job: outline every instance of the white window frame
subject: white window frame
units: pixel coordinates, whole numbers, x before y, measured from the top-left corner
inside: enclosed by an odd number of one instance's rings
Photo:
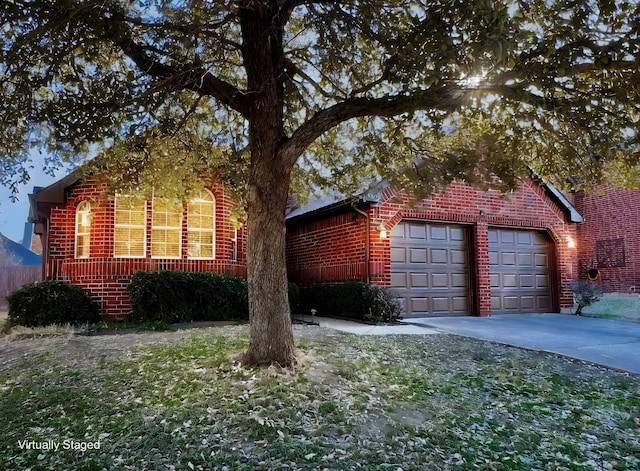
[[[77,259],[85,259],[90,258],[91,244],[91,224],[92,220],[91,205],[88,201],[82,201],[76,206],[75,225],[74,257]],[[80,248],[83,249],[81,254]]]
[[[170,214],[169,210],[162,211],[158,211],[157,207],[161,201],[164,203],[169,203],[168,199],[154,197],[152,201],[152,212],[151,235],[151,259],[180,259],[182,254],[182,225],[184,212],[182,203],[177,201],[175,203],[175,208],[179,209],[179,222],[177,226],[161,225],[157,223],[157,219],[160,213]],[[170,245],[166,240],[166,236],[164,242],[155,242],[155,235],[156,231],[162,231],[165,235],[169,232],[177,233],[178,239],[177,255],[159,255],[154,253],[158,246],[164,245],[165,249]],[[168,204],[164,207],[168,209]],[[178,214],[177,210],[175,214]]]
[[[216,256],[216,199],[212,192],[208,189],[204,189],[199,196],[193,199],[187,203],[187,255],[188,259],[199,260],[214,260]],[[195,221],[192,219],[196,216],[192,209],[192,205],[197,204],[210,204],[212,205],[212,213],[204,216],[211,216],[212,220],[212,228],[203,228],[200,223],[196,228],[194,226]],[[201,240],[203,234],[211,234],[211,239],[212,243],[211,250],[211,256],[202,256],[198,254],[194,255],[191,236],[196,233]],[[198,216],[203,215],[200,212]]]
[[[238,229],[234,227],[234,234],[232,240],[231,238],[232,246],[232,259],[233,263],[238,261]]]
[[[119,194],[115,196],[114,205],[114,243],[113,254],[114,258],[137,259],[142,258],[146,258],[147,223],[147,201],[141,198],[143,217],[142,216],[143,224],[117,223],[118,211],[125,211],[132,212],[131,208],[118,210],[118,200],[122,201],[127,198],[128,201],[139,199],[133,195]],[[130,231],[132,229],[143,229],[142,244],[142,254],[131,254],[131,247],[130,247],[127,255],[117,253],[117,244],[116,235],[119,229],[126,229]]]

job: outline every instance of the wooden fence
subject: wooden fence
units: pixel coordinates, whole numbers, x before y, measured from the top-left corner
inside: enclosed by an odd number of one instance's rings
[[[7,306],[5,296],[18,289],[23,285],[29,283],[42,280],[42,267],[38,265],[36,266],[22,266],[0,267],[0,308],[3,308]]]

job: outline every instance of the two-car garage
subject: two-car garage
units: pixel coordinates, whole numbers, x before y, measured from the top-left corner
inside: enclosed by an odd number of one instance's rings
[[[492,312],[547,312],[553,309],[552,282],[553,245],[543,232],[533,230],[490,227],[488,231],[488,253],[479,253],[471,225],[404,220],[395,226],[390,233],[390,254],[391,286],[402,302],[405,317],[456,315],[474,315],[476,307],[478,264],[488,260]]]

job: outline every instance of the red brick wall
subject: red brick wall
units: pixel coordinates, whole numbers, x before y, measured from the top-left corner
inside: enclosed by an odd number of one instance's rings
[[[406,193],[387,190],[379,203],[369,207],[371,256],[370,271],[371,281],[382,286],[390,286],[390,253],[389,238],[383,239],[377,229],[381,223],[389,231],[403,219],[411,219],[468,224],[474,227],[472,246],[475,252],[476,310],[479,315],[488,315],[491,311],[490,300],[488,245],[487,230],[493,226],[535,229],[547,232],[554,243],[555,272],[557,303],[560,308],[570,308],[573,303],[573,296],[568,287],[568,283],[577,276],[577,263],[576,250],[568,247],[569,239],[576,240],[576,225],[567,222],[563,209],[558,206],[537,183],[529,179],[523,182],[519,191],[511,193],[506,200],[497,191],[481,191],[460,183],[451,184],[444,192],[435,194],[432,198],[416,202]],[[287,251],[290,279],[303,285],[340,280],[339,270],[334,270],[332,266],[337,264],[341,266],[351,265],[355,270],[343,279],[364,279],[362,271],[355,268],[363,264],[365,243],[363,238],[366,231],[362,226],[364,219],[360,215],[356,221],[353,211],[338,216],[322,217],[310,222],[300,222],[287,231]]]
[[[93,182],[86,182],[67,189],[66,202],[51,208],[48,231],[48,255],[45,269],[47,278],[63,280],[81,286],[99,306],[102,317],[106,319],[122,319],[129,313],[130,305],[126,289],[133,274],[139,270],[158,270],[213,271],[246,277],[246,238],[244,229],[238,229],[237,260],[232,259],[234,230],[230,216],[233,203],[220,187],[212,189],[216,205],[215,260],[188,260],[186,252],[187,241],[186,208],[183,219],[182,244],[182,257],[178,259],[151,259],[151,201],[147,201],[147,234],[145,258],[113,258],[114,202],[106,188]],[[75,259],[75,229],[76,207],[83,201],[90,201],[92,210],[90,258]]]
[[[604,187],[596,191],[587,193],[583,192],[576,193],[574,198],[576,207],[585,218],[585,223],[578,228],[578,251],[580,276],[585,279],[589,269],[596,268],[600,271],[600,275],[604,289],[615,292],[629,292],[634,286],[636,291],[640,290],[640,190],[620,189],[609,187]],[[598,241],[604,241],[621,240],[624,246],[624,266],[614,267],[602,265],[613,265],[610,263],[598,263],[597,245]],[[601,259],[604,252],[601,248]]]
[[[309,286],[315,283],[351,280],[363,280],[365,276],[364,260],[366,247],[365,240],[366,228],[364,216],[357,214],[353,209],[339,214],[297,225],[292,225],[287,228],[287,237],[286,254],[288,265],[288,272],[290,280],[295,280],[302,286]]]

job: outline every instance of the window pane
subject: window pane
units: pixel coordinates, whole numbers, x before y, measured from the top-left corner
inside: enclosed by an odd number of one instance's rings
[[[145,257],[145,252],[146,210],[145,211],[146,204],[144,200],[127,196],[117,195],[115,202],[114,248],[114,257]]]
[[[85,258],[89,257],[90,253],[90,249],[89,242],[90,239],[89,235],[83,235],[79,234],[77,237],[76,246],[76,258]]]
[[[133,211],[129,213],[130,220],[129,218],[129,224],[139,226],[144,226],[146,221],[146,215],[144,210],[141,210]]]
[[[200,223],[200,227],[203,229],[213,228],[214,226],[214,217],[212,216],[203,216],[201,219]]]
[[[169,226],[175,227],[179,227],[181,226],[182,218],[182,214],[180,213],[168,213],[166,217],[166,225]]]
[[[157,198],[153,202],[152,225],[152,257],[157,258],[180,258],[181,252],[182,210],[182,205],[180,202]]]
[[[75,258],[88,258],[90,255],[90,235],[92,216],[90,202],[84,201],[79,203],[76,209],[75,238]]]
[[[188,213],[187,220],[188,229],[187,238],[188,245],[187,250],[188,257],[193,258],[203,258],[212,259],[215,255],[215,200],[212,194],[207,191],[203,191],[197,198],[188,203],[187,208]]]
[[[116,210],[115,215],[115,223],[116,225],[125,224],[129,224],[129,213],[124,211],[120,211]]]

